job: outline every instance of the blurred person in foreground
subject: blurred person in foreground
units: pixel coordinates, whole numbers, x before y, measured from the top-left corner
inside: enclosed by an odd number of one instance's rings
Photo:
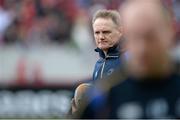
[[[131,119],[140,118],[180,118],[180,75],[175,62],[170,56],[170,51],[173,45],[174,33],[172,25],[172,19],[166,7],[159,1],[153,1],[134,0],[130,1],[126,1],[122,7],[121,11],[122,13],[122,21],[124,32],[126,50],[129,55],[125,68],[127,72],[123,72],[123,70],[113,74],[112,76],[108,78],[107,82],[96,82],[94,89],[91,90],[88,96],[89,103],[84,103],[79,114],[81,117],[79,118],[127,118]]]
[[[100,58],[96,63],[93,74],[93,80],[95,81],[99,79],[101,79],[108,76],[114,72],[120,65],[120,56],[121,54],[120,49],[120,45],[121,39],[120,41],[122,34],[122,30],[120,16],[118,12],[119,11],[111,10],[100,10],[96,12],[93,18],[92,23],[95,41],[97,48],[94,50],[99,53],[99,56]]]

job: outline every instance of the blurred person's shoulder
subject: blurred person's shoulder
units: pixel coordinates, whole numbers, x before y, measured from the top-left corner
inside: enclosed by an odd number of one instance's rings
[[[120,82],[109,89],[108,93],[110,97],[110,98],[115,99],[114,97],[124,96],[126,93],[126,96],[131,95],[134,93],[138,92],[138,90],[136,89],[140,88],[147,89],[145,88],[156,87],[157,85],[157,89],[161,89],[162,85],[162,84],[166,86],[168,88],[166,89],[173,88],[171,89],[179,93],[180,93],[180,60],[179,62],[175,61],[177,62],[174,61],[174,68],[171,73],[171,74],[166,77],[163,77],[161,81],[160,79],[160,82],[153,82],[154,81],[152,78],[152,82],[146,82],[146,80],[145,79],[143,83],[142,81],[144,80],[139,80],[134,78],[130,76],[129,76],[124,80],[121,82]],[[142,87],[143,86],[145,87]],[[117,95],[118,93],[118,96]]]

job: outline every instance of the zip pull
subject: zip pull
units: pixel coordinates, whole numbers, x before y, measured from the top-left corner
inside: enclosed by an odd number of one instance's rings
[[[118,58],[120,56],[111,56],[107,55],[106,58]]]

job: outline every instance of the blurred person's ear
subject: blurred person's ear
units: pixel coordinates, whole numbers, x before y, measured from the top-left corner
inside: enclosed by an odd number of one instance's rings
[[[176,38],[175,38],[177,33],[176,32],[175,28],[173,27],[173,23],[170,25],[168,25],[166,31],[167,31],[165,35],[163,35],[169,38],[167,39],[171,41],[167,41],[169,42],[168,46],[169,44],[169,48],[173,48],[174,47],[176,42]]]

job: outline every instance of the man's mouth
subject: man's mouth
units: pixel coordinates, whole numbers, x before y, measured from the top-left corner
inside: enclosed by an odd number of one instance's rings
[[[99,44],[103,44],[107,43],[107,41],[100,41]]]

